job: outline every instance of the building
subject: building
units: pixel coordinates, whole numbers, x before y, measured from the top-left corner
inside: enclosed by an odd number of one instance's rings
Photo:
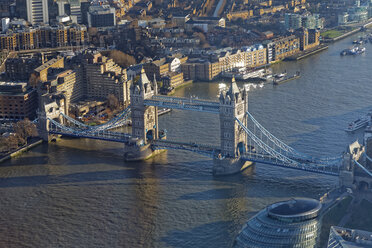
[[[242,49],[235,50],[224,52],[217,54],[218,59],[220,63],[221,68],[221,72],[229,71],[235,68],[252,68],[260,66],[267,64],[267,60],[266,49],[262,44],[258,44],[256,45],[247,47],[243,47]]]
[[[323,205],[317,200],[306,198],[295,198],[291,200],[275,203],[262,210],[247,222],[235,240],[233,246],[235,248],[247,247],[254,248],[273,248],[286,247],[309,248],[313,248],[317,247],[317,240],[320,229],[320,223],[318,215]]]
[[[131,83],[127,78],[126,70],[117,65],[113,60],[101,55],[100,52],[96,54],[87,54],[84,59],[83,64],[83,79],[86,83],[86,97],[93,98],[99,100],[107,100],[108,95],[112,94],[117,97],[121,106],[128,106],[130,102],[130,96],[129,92]]]
[[[274,39],[266,44],[267,48],[267,62],[270,63],[276,62],[284,59],[287,57],[297,54],[300,50],[300,39],[294,35],[290,35],[290,36],[278,38]]]
[[[0,82],[0,119],[3,120],[17,121],[26,118],[32,120],[36,117],[37,101],[37,93],[35,89],[28,87],[26,82]]]
[[[195,60],[190,60],[187,62],[183,64],[181,64],[181,71],[183,72],[185,80],[186,79],[197,80],[206,81],[210,81],[216,78],[221,72],[221,68],[220,63],[219,61],[211,62],[207,60],[197,59],[193,59]]]
[[[372,247],[372,232],[369,232],[360,230],[344,228],[342,227],[332,226],[330,230],[328,244],[327,248],[363,248]]]
[[[184,80],[183,73],[181,72],[171,72],[166,75],[167,76],[162,77],[163,87],[168,88],[175,88],[183,84]]]
[[[309,29],[323,29],[324,25],[323,19],[319,17],[321,16],[318,14],[312,14],[308,13],[302,14],[289,13],[285,13],[284,20],[284,24],[286,29],[289,30],[294,30],[298,29],[302,27]]]
[[[166,63],[166,59],[164,58],[156,60],[155,60],[151,62],[144,64],[143,67],[145,71],[148,78],[153,78],[155,74],[156,77],[156,80],[161,80],[161,77],[168,73],[170,67],[168,63]]]
[[[204,31],[205,32],[212,30],[217,27],[224,28],[225,28],[225,18],[215,17],[198,17],[188,20],[185,24],[185,28],[187,31],[191,31],[194,27],[196,27]]]
[[[301,28],[295,31],[296,35],[300,40],[300,50],[303,51],[313,48],[319,45],[320,43],[319,39],[320,35],[320,33],[318,30],[312,29],[309,30],[305,28]]]
[[[76,19],[76,23],[82,23],[82,17],[81,4],[80,0],[70,0],[70,15],[72,18],[73,20],[74,18]]]
[[[49,47],[61,47],[69,45],[84,45],[87,41],[87,28],[83,25],[73,24],[69,26],[65,26],[61,24],[53,26],[44,25],[33,28],[24,28],[14,31],[7,30],[9,31],[4,34],[0,34],[0,49],[13,50],[25,50]]]
[[[285,13],[284,19],[285,23],[285,27],[287,30],[290,29],[297,29],[301,27],[302,27],[302,20],[301,15],[297,14],[289,13]]]
[[[31,74],[33,73],[34,69],[38,67],[41,63],[39,58],[35,57],[17,57],[15,58],[8,58],[5,63],[5,74],[7,78],[11,80],[24,81],[28,81]]]
[[[113,8],[108,5],[93,5],[89,7],[88,18],[88,26],[91,27],[109,27],[114,26],[116,25],[115,8]]]
[[[49,91],[52,93],[62,93],[65,97],[66,103],[68,107],[71,102],[76,102],[80,100],[84,95],[84,89],[82,79],[81,70],[75,70],[55,69],[51,69],[48,73],[48,81],[47,83],[51,90]]]
[[[31,24],[44,23],[46,24],[49,23],[48,3],[48,0],[23,0],[26,1],[27,11],[27,19]]]
[[[52,68],[64,68],[64,58],[62,57],[58,57],[53,59],[52,59],[44,63],[40,66],[35,69],[34,72],[37,77],[41,82],[45,82],[48,81],[48,70]]]

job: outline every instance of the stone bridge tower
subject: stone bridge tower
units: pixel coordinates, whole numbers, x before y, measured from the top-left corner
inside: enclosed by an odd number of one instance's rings
[[[132,129],[132,136],[137,138],[142,139],[145,145],[149,143],[149,141],[158,139],[158,112],[157,107],[144,105],[144,100],[149,99],[157,93],[157,84],[154,77],[154,84],[152,88],[152,84],[147,77],[143,68],[141,74],[139,80],[131,85],[130,91],[131,107]]]
[[[220,104],[220,132],[221,147],[222,155],[232,157],[238,157],[247,150],[247,135],[234,118],[238,118],[246,126],[246,113],[248,110],[248,93],[245,89],[241,90],[238,87],[235,81],[235,78],[233,78],[229,89],[226,93],[221,93],[219,98]]]
[[[236,118],[240,120],[245,125],[247,125],[246,114],[248,110],[248,92],[244,89],[240,90],[237,85],[233,77],[229,90],[225,93],[221,93],[219,98],[220,104],[220,129],[221,153],[214,160],[213,174],[218,175],[225,175],[239,172],[253,163],[240,160],[240,155],[246,151],[247,151],[247,135],[235,119]]]
[[[61,113],[68,115],[68,107],[65,96],[62,94],[54,94],[48,93],[43,95],[39,95],[39,109],[37,114],[38,118],[37,128],[38,128],[39,135],[43,140],[48,141],[52,138],[49,133],[50,123],[49,119],[54,120],[62,124],[64,123],[64,119],[61,115]]]

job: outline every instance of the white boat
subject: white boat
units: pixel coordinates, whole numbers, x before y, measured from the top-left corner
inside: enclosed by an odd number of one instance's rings
[[[350,125],[345,129],[345,131],[350,132],[352,132],[364,127],[365,127],[369,124],[370,118],[371,117],[365,116],[364,116],[348,124]]]

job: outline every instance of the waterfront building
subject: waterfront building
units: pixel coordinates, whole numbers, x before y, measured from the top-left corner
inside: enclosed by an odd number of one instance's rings
[[[263,45],[259,44],[254,46],[244,47],[241,49],[224,52],[216,55],[220,64],[221,68],[221,72],[229,71],[235,68],[252,68],[264,65],[267,63],[266,47],[265,49]]]
[[[169,67],[170,67],[168,63],[166,63],[166,59],[164,58],[160,58],[162,59],[155,60],[151,62],[144,64],[143,67],[145,71],[148,78],[153,78],[154,74],[156,76],[156,80],[161,80],[161,77],[165,75],[165,74],[169,72]]]
[[[184,80],[183,73],[181,72],[171,72],[166,75],[167,76],[162,77],[163,87],[168,88],[175,88],[183,84]]]
[[[300,50],[300,39],[294,35],[290,35],[290,36],[278,38],[274,39],[266,44],[267,48],[268,59],[268,63],[271,63],[285,59],[287,57],[297,54]]]
[[[197,59],[192,59],[187,62],[183,64],[181,64],[181,70],[184,74],[184,78],[193,80],[210,81],[214,79],[216,77],[221,73],[221,69],[220,62],[218,61],[211,62],[207,60]]]
[[[303,51],[313,48],[319,45],[320,43],[319,39],[320,35],[320,33],[318,30],[314,29],[307,29],[302,27],[302,28],[299,29],[295,31],[296,36],[299,37],[300,45],[300,50]]]
[[[15,121],[20,120],[26,118],[33,120],[36,116],[37,102],[37,95],[36,90],[28,86],[26,82],[0,82],[0,120],[4,120]]]
[[[363,231],[361,230],[344,228],[342,227],[332,226],[330,230],[328,244],[327,248],[363,248],[372,247],[372,232]]]
[[[87,16],[88,18],[88,26],[91,27],[108,27],[115,26],[116,24],[115,8],[113,8],[108,5],[93,5],[89,7],[89,11]]]
[[[262,210],[247,222],[235,240],[233,247],[236,248],[267,248],[286,247],[309,248],[317,247],[317,239],[320,229],[320,223],[318,215],[323,205],[317,200],[306,198],[295,198],[293,199],[273,204]]]

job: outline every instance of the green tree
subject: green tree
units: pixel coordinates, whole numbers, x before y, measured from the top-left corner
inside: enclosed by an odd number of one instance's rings
[[[119,102],[118,98],[114,95],[113,94],[109,94],[107,98],[107,105],[110,109],[112,111],[116,110],[119,106]]]
[[[27,144],[27,140],[30,136],[31,137],[37,136],[37,130],[35,124],[30,121],[30,120],[26,118],[26,119],[19,121],[13,124],[13,128],[17,138],[19,139],[19,143],[23,144]]]
[[[118,50],[113,50],[107,55],[114,60],[114,62],[121,66],[121,67],[126,68],[132,65],[136,64],[136,61],[134,57],[130,55],[124,53]]]

